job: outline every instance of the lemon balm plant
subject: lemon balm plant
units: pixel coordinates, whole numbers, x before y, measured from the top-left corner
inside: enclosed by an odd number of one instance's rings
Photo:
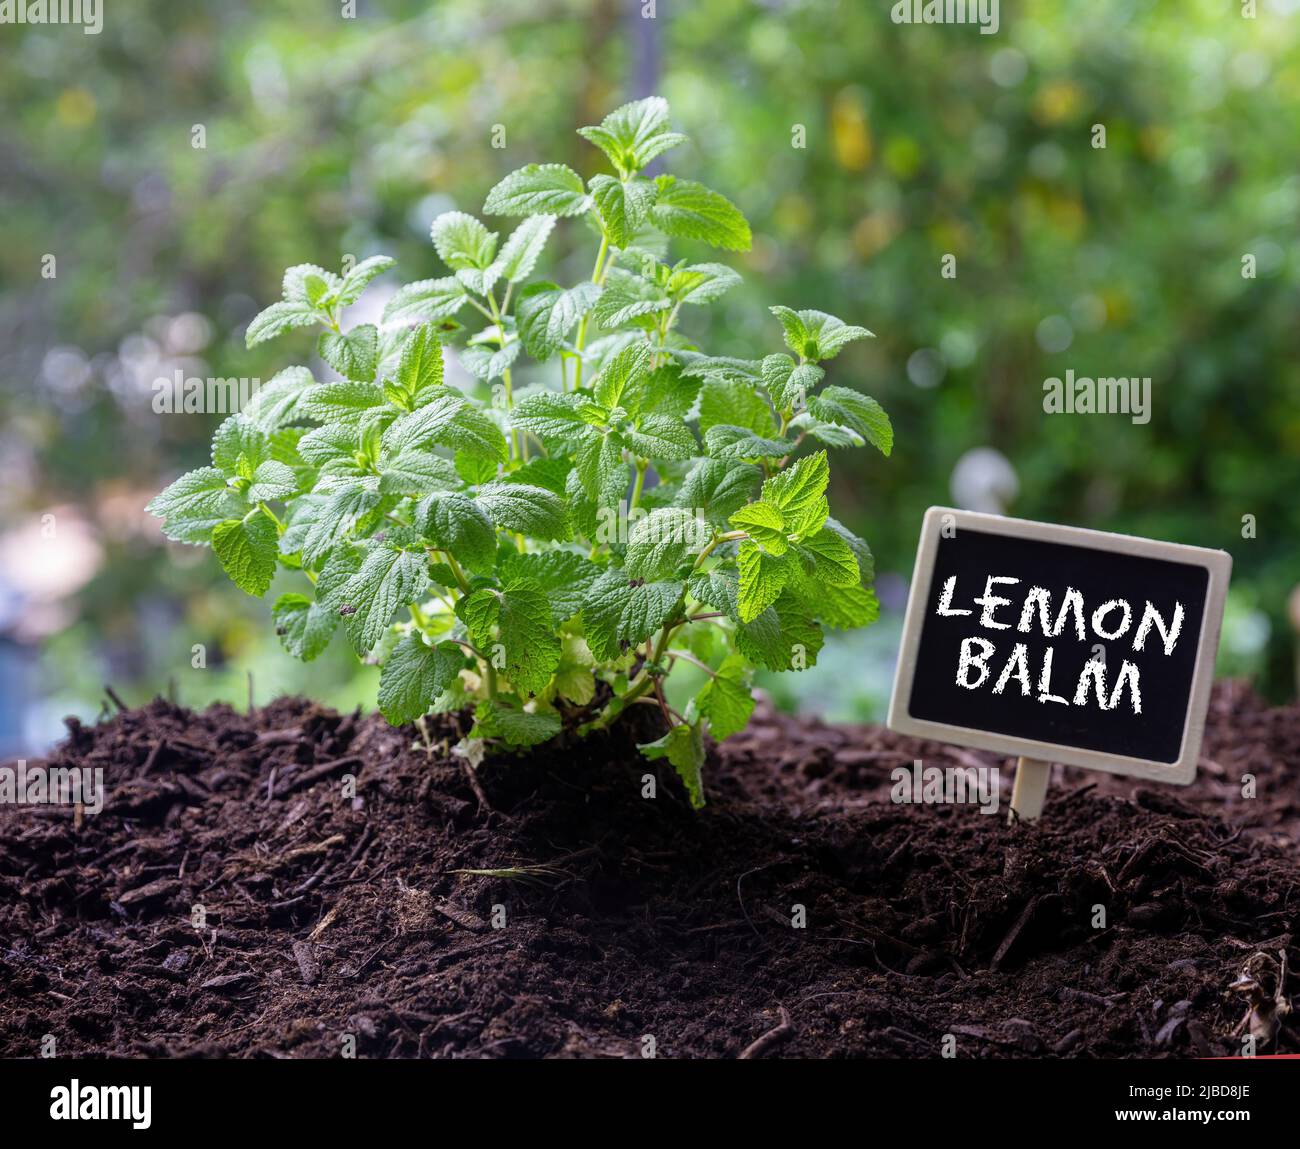
[[[691,341],[688,316],[740,282],[737,273],[719,262],[667,262],[667,243],[678,238],[732,251],[748,250],[751,228],[729,199],[689,179],[641,174],[651,161],[686,138],[670,128],[665,100],[653,98],[626,105],[580,133],[602,151],[613,169],[584,180],[564,164],[530,164],[508,176],[487,194],[483,215],[523,218],[504,240],[471,214],[448,212],[432,222],[433,247],[452,274],[405,284],[388,301],[380,324],[346,325],[345,312],[394,261],[374,256],[338,275],[308,264],[286,271],[282,299],[253,318],[246,335],[250,347],[299,327],[319,327],[318,355],[339,377],[321,381],[304,365],[280,371],[215,432],[211,465],[180,476],[148,506],[174,541],[211,546],[226,573],[242,590],[261,597],[279,566],[302,572],[303,592],[282,594],[272,607],[276,630],[291,655],[315,659],[341,628],[357,656],[380,663],[379,708],[392,724],[473,706],[473,737],[520,749],[549,740],[567,726],[581,735],[608,726],[635,703],[658,707],[669,729],[641,751],[675,766],[696,806],[703,801],[704,734],[722,739],[744,728],[754,705],[749,682],[755,667],[785,672],[814,666],[825,627],[858,627],[876,618],[870,549],[828,513],[828,448],[892,447],[892,426],[878,403],[853,388],[824,384],[824,364],[868,331],[821,312],[772,307],[788,350],[750,359],[709,356]],[[558,219],[586,222],[598,246],[589,280],[570,286],[532,277]],[[680,712],[670,705],[662,680],[683,660],[702,668],[707,681]],[[449,348],[476,383],[465,391],[443,378]]]

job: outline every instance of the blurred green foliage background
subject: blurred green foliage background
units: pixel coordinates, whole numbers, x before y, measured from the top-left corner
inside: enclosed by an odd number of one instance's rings
[[[1261,0],[1252,20],[1235,0],[1046,0],[1002,5],[1000,27],[894,25],[885,0],[444,0],[358,0],[350,20],[337,0],[141,0],[106,6],[100,35],[67,26],[0,25],[0,694],[0,742],[10,751],[48,743],[66,712],[94,716],[109,682],[131,703],[171,688],[185,703],[245,699],[250,670],[258,700],[296,689],[344,707],[373,701],[375,671],[356,667],[341,643],[305,667],[279,650],[266,601],[248,600],[226,582],[209,552],[165,544],[143,504],[179,471],[202,464],[218,415],[155,415],[153,382],[175,375],[265,377],[308,354],[306,339],[244,350],[243,325],[276,296],[284,266],[385,253],[398,257],[402,281],[442,274],[427,237],[432,216],[453,207],[475,212],[495,180],[524,162],[558,160],[591,175],[601,157],[573,132],[631,97],[662,93],[693,143],[674,153],[673,170],[726,193],[754,224],[753,252],[729,260],[747,279],[691,331],[713,353],[759,357],[781,346],[769,303],[826,310],[878,333],[837,359],[832,379],[875,395],[896,422],[895,456],[845,451],[834,461],[833,512],[874,545],[884,616],[870,631],[833,640],[815,670],[765,683],[783,703],[842,717],[878,718],[887,694],[920,515],[942,502],[1228,549],[1236,562],[1220,667],[1281,698],[1295,692],[1294,635],[1285,604],[1300,574],[1300,2]],[[1145,426],[1120,415],[1044,415],[1042,381],[1065,374],[1151,376],[1154,414]],[[587,236],[560,228],[548,254],[551,277],[573,283],[588,272]]]

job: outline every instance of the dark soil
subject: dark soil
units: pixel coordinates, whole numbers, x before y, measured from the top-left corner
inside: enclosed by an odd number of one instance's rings
[[[482,808],[460,759],[414,747],[415,732],[285,699],[249,716],[219,706],[197,715],[159,700],[90,729],[75,722],[50,763],[104,768],[107,808],[79,824],[68,807],[8,807],[0,811],[0,1055],[33,1056],[51,1033],[61,1055],[334,1057],[353,1039],[359,1057],[642,1057],[647,1034],[661,1057],[939,1056],[949,1034],[960,1057],[1239,1054],[1238,1029],[1253,1001],[1261,1052],[1300,1051],[1299,1020],[1272,1015],[1281,950],[1300,969],[1300,803],[1296,788],[1300,708],[1268,709],[1244,688],[1216,691],[1199,781],[1187,790],[1058,769],[1043,821],[1019,826],[969,807],[893,805],[888,771],[919,757],[928,765],[1001,765],[1006,798],[1012,765],[993,756],[906,739],[875,727],[829,727],[760,711],[751,729],[710,754],[708,808],[692,814],[675,779],[638,759],[628,736],[572,743],[535,758],[487,761],[478,773],[491,808]],[[644,774],[659,774],[658,797],[642,797]],[[1257,777],[1258,797],[1242,798],[1242,775]],[[455,720],[435,732],[454,743]]]

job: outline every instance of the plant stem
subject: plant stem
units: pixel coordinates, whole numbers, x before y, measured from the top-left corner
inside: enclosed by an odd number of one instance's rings
[[[629,507],[629,514],[638,507],[643,489],[645,477],[649,464],[649,459],[636,458],[636,465],[637,474]]]
[[[582,352],[585,346],[588,323],[588,315],[584,315],[580,321],[575,341],[576,357],[574,389],[579,389],[582,384],[583,361]],[[603,277],[605,260],[608,253],[609,245],[608,237],[603,234],[591,277],[591,283],[600,283]]]

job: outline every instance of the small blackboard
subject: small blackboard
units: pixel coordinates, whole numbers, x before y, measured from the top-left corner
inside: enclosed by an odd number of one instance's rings
[[[1194,778],[1232,559],[1226,552],[944,508],[930,508],[923,523],[888,723],[899,732],[1032,758],[1181,783]]]

